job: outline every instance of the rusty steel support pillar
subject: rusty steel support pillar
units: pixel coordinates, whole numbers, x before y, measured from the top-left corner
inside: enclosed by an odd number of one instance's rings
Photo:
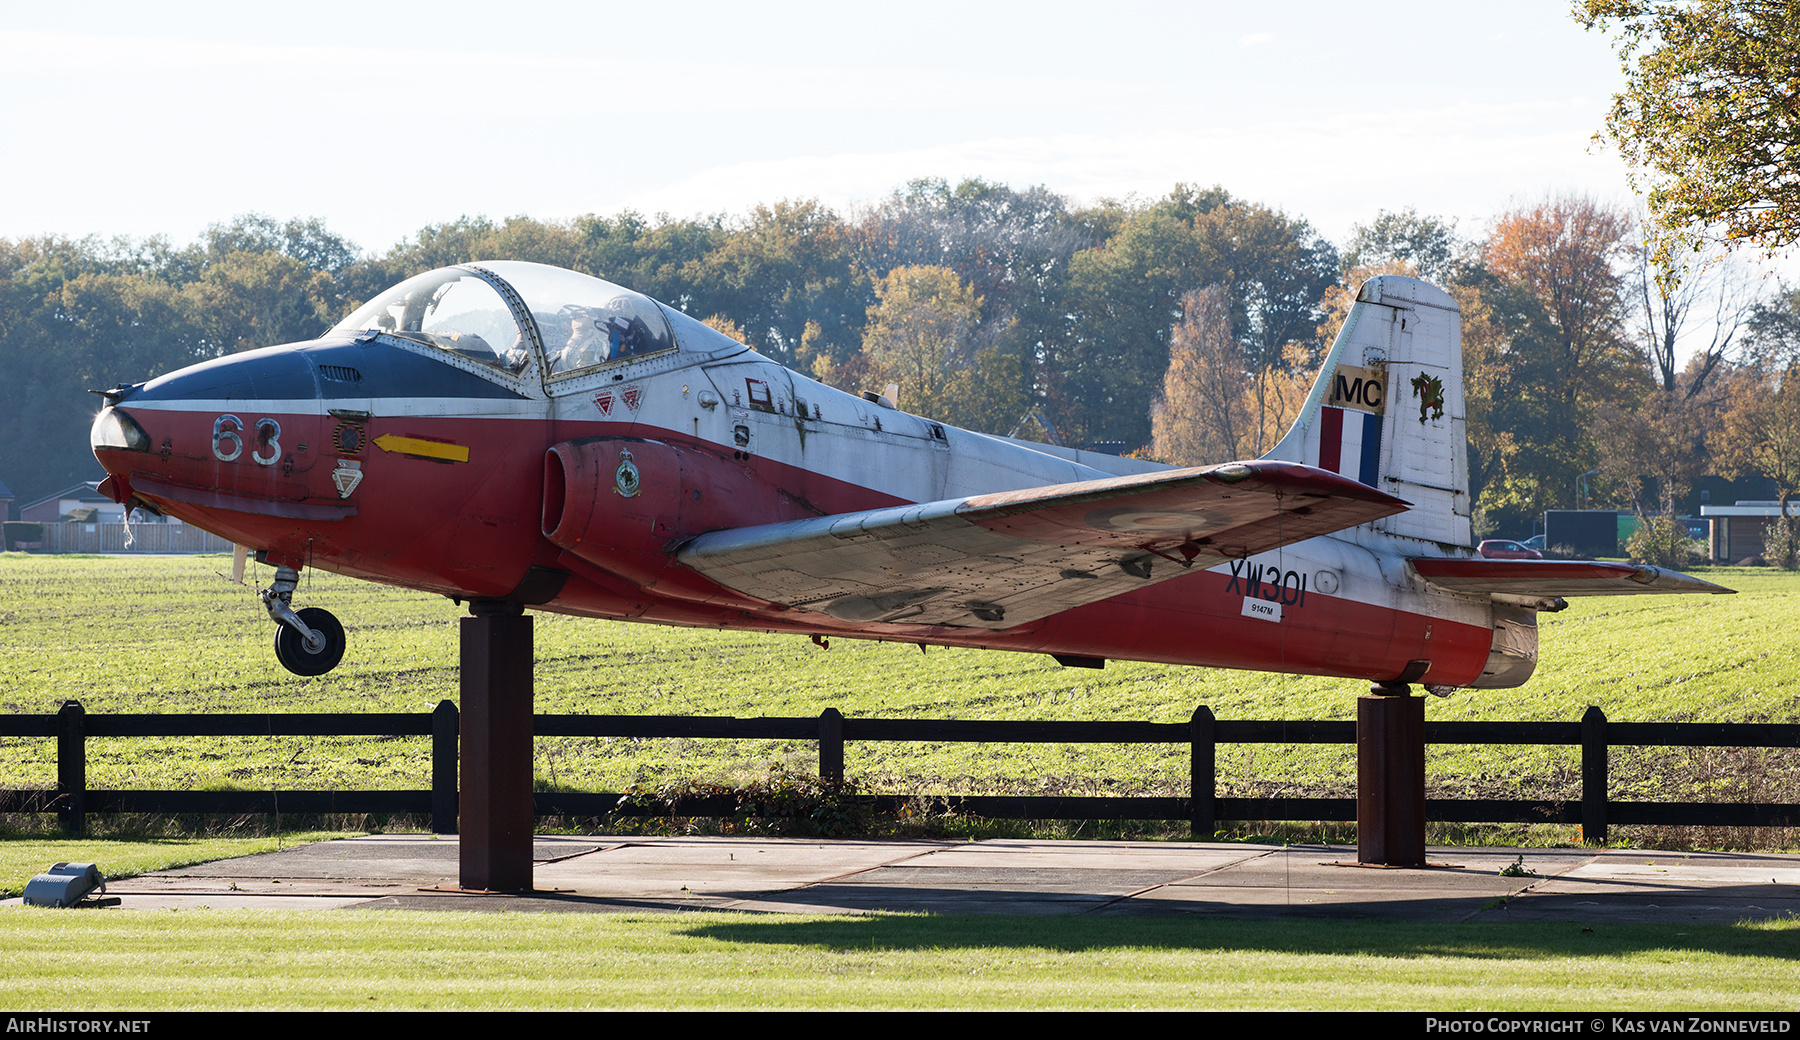
[[[461,792],[459,801],[460,885],[463,889],[514,892],[532,890],[533,882],[533,623],[519,605],[494,601],[473,601],[472,616],[461,619],[461,707],[460,716]]]
[[[1424,698],[1412,696],[1406,683],[1384,683],[1371,688],[1370,694],[1359,698],[1357,713],[1357,793],[1358,863],[1374,865],[1421,867],[1425,865]]]

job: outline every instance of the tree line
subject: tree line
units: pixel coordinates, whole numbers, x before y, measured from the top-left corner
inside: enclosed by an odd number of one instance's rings
[[[380,254],[365,254],[318,221],[245,216],[210,228],[194,243],[44,237],[0,242],[0,476],[23,502],[96,474],[84,434],[98,401],[85,393],[244,349],[312,338],[378,291],[423,270],[480,259],[525,259],[580,270],[638,290],[725,330],[800,373],[854,391],[898,383],[901,407],[963,427],[1071,445],[1102,445],[1183,464],[1252,457],[1268,449],[1292,418],[1362,279],[1377,272],[1413,273],[1444,286],[1462,303],[1477,527],[1517,533],[1542,509],[1573,506],[1584,487],[1594,502],[1656,509],[1702,472],[1768,472],[1788,492],[1800,478],[1800,420],[1792,462],[1772,458],[1767,427],[1783,406],[1785,374],[1800,354],[1800,293],[1755,299],[1745,278],[1724,264],[1691,264],[1680,279],[1663,278],[1632,217],[1586,198],[1552,196],[1496,216],[1482,236],[1463,237],[1452,222],[1403,210],[1355,227],[1341,252],[1303,220],[1215,188],[1178,185],[1164,197],[1076,205],[1052,191],[977,181],[919,180],[858,213],[843,215],[815,201],[784,201],[739,214],[679,219],[628,213],[560,220],[466,218],[425,228]],[[1682,367],[1674,344],[1701,326],[1723,330]]]

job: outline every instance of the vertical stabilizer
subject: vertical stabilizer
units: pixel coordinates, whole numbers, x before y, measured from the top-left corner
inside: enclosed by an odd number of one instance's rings
[[[1471,545],[1470,514],[1459,307],[1451,296],[1426,282],[1398,276],[1380,276],[1365,282],[1294,425],[1266,458],[1304,463],[1348,476],[1413,503],[1413,509],[1374,523],[1374,528],[1387,534],[1461,546]]]

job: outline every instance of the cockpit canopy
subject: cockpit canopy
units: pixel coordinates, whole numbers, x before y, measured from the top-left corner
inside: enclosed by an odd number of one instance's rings
[[[601,279],[546,265],[514,261],[493,261],[444,268],[416,276],[384,292],[335,325],[333,333],[354,334],[372,330],[450,352],[515,375],[522,373],[535,355],[540,358],[545,380],[556,381],[610,364],[679,348],[709,354],[742,345],[677,311],[667,309],[643,295]]]

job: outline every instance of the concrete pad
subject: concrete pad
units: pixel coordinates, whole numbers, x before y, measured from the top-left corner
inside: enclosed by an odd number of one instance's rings
[[[1002,856],[1014,867],[1099,867],[1105,869],[1176,869],[1198,873],[1269,853],[1281,846],[1252,846],[1248,844],[1189,844],[1185,842],[1033,842],[1019,838],[996,838],[987,842],[963,842],[935,852],[919,865],[991,865]]]
[[[261,909],[338,909],[435,886],[455,886],[459,868],[457,839],[431,835],[376,835],[309,844],[286,850],[200,864],[140,877],[107,882],[107,895],[121,898],[120,909],[256,908]],[[592,838],[538,837],[533,843],[536,867],[603,847]]]
[[[1282,847],[1149,891],[1103,908],[1109,914],[1150,915],[1189,913],[1229,917],[1378,917],[1398,919],[1464,920],[1528,889],[1545,874],[1568,870],[1590,857],[1581,850],[1433,850],[1426,868],[1387,868],[1356,865],[1354,848],[1318,846]],[[1516,864],[1528,874],[1508,877],[1500,872]]]
[[[831,881],[813,884],[780,900],[745,900],[733,909],[769,909],[806,906],[812,912],[901,911],[947,913],[1062,914],[1088,912],[1141,891],[1177,882],[1267,852],[1261,846],[1205,846],[1169,843],[1121,842],[1035,842],[1010,839],[976,843],[960,843],[924,853],[903,863],[888,863]]]
[[[894,863],[915,859],[944,847],[944,843],[892,842],[826,842],[785,839],[673,839],[665,841],[635,841],[539,867],[534,871],[535,886],[587,896],[602,895],[607,899],[698,901],[725,909],[738,900],[753,900]]]
[[[1598,852],[1576,868],[1534,885],[1527,893],[1487,912],[1484,916],[1524,920],[1554,920],[1722,923],[1800,915],[1800,857],[1749,853],[1667,853],[1610,849]]]
[[[202,909],[328,910],[352,906],[402,890],[413,891],[413,885],[398,881],[342,881],[312,880],[304,883],[265,879],[200,878],[165,875],[152,875],[107,883],[107,896],[120,898],[121,909]]]
[[[453,891],[459,867],[455,837],[382,835],[328,842],[109,883],[107,896],[120,896],[123,909],[447,909],[498,912],[584,912],[730,910],[769,913],[929,912],[962,914],[1380,918],[1446,921],[1480,919],[1603,921],[1730,922],[1800,913],[1800,857],[1757,854],[1676,854],[1625,850],[1539,849],[1432,849],[1425,869],[1357,868],[1354,847],[1125,842],[944,841],[844,842],[796,839],[539,837],[534,843],[536,892],[525,894],[470,894]]]
[[[417,880],[433,884],[456,881],[459,871],[459,845],[455,836],[387,834],[320,842],[292,849],[181,868],[182,873],[193,876],[272,877],[329,879],[351,877]],[[537,837],[533,845],[533,863],[546,863],[591,852],[605,846],[605,842],[590,838]]]
[[[1005,866],[1017,868],[1164,870],[1180,873],[1202,873],[1271,852],[1276,847],[1253,845],[1217,845],[1117,842],[1029,842],[1013,840],[961,844],[936,852],[916,865],[927,867]]]

